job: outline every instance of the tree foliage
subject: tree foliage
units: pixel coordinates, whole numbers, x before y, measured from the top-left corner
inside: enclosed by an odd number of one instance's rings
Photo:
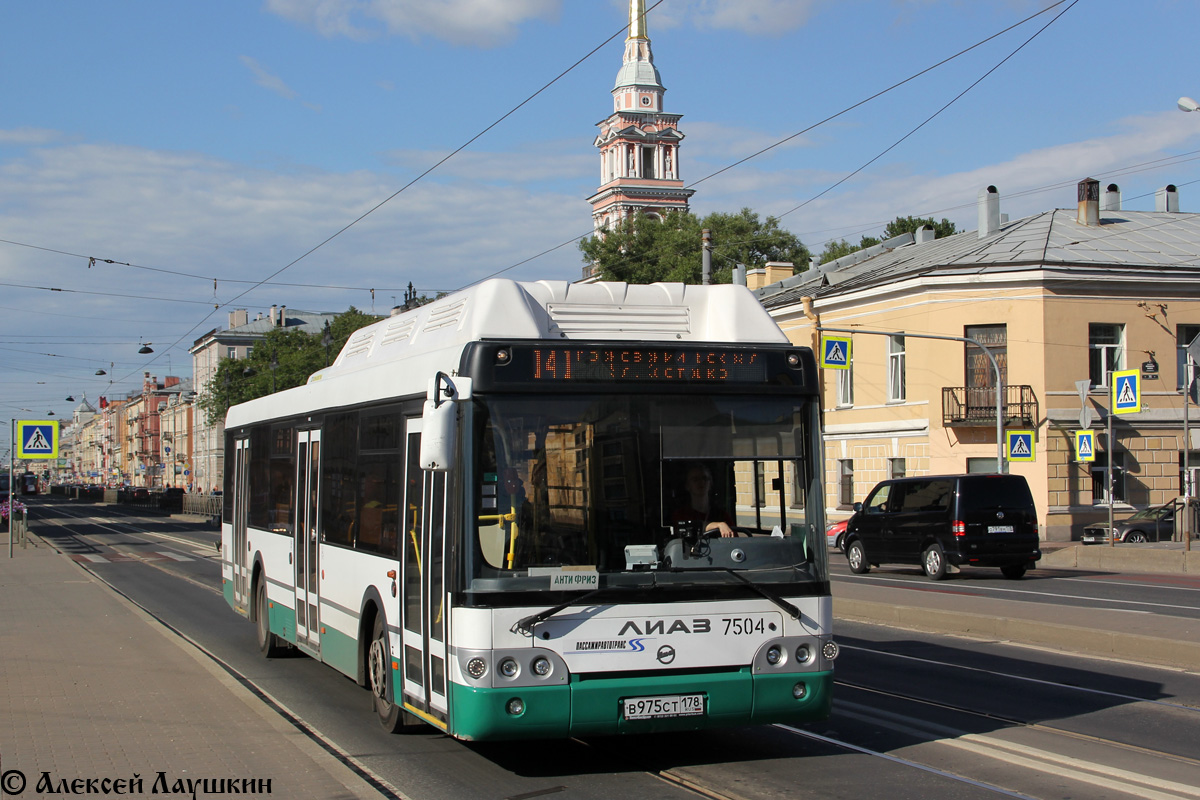
[[[352,306],[345,312],[336,316],[329,326],[331,341],[328,347],[323,343],[324,331],[312,334],[296,329],[275,328],[267,332],[245,359],[222,359],[212,378],[206,384],[197,405],[206,413],[210,425],[222,420],[230,406],[292,387],[303,385],[311,374],[331,363],[353,332],[377,321],[379,317],[361,312]]]
[[[755,212],[745,208],[736,214],[715,212],[701,219],[690,212],[670,212],[661,219],[641,214],[627,219],[603,236],[592,237],[579,242],[585,263],[598,265],[598,276],[603,280],[642,284],[661,281],[700,284],[702,268],[701,230],[710,229],[713,244],[712,267],[713,283],[731,283],[734,266],[740,263],[752,269],[764,266],[768,262],[791,262],[801,269],[807,268],[811,253],[798,238],[781,227],[777,218],[771,217],[761,220]]]
[[[861,239],[858,245],[851,245],[844,239],[829,242],[821,255],[820,264],[828,263],[856,251],[868,248],[905,233],[915,233],[922,225],[928,225],[935,231],[935,238],[940,238],[958,233],[955,224],[944,218],[938,223],[931,218],[918,218],[907,216],[897,218],[886,225],[881,238],[865,235]]]

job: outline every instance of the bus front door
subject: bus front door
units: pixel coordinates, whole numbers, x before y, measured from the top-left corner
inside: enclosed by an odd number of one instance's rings
[[[422,470],[419,465],[421,422],[420,418],[408,418],[406,444],[404,541],[402,548],[403,592],[402,596],[403,704],[406,710],[444,728],[447,720],[446,621],[444,570],[444,552],[447,511],[447,473]]]
[[[318,511],[321,431],[317,430],[297,432],[296,460],[297,464],[294,539],[296,632],[297,645],[315,655],[319,654],[320,642],[318,571],[319,516]]]
[[[233,466],[232,497],[228,498],[232,505],[232,526],[231,551],[228,555],[232,569],[233,595],[234,607],[248,613],[250,606],[250,582],[252,565],[249,560],[247,533],[248,515],[248,478],[247,469],[250,452],[250,439],[246,437],[236,439]]]

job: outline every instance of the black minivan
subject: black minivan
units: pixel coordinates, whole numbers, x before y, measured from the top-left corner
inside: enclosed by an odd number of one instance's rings
[[[999,567],[1006,578],[1018,579],[1041,558],[1036,509],[1025,477],[1011,474],[967,474],[947,476],[926,476],[883,481],[874,487],[863,504],[856,503],[845,534],[845,550],[851,571],[860,574],[882,563],[919,564],[930,579],[939,580],[945,577],[948,565]]]

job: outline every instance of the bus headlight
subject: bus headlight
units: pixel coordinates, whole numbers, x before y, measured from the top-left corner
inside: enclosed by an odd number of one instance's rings
[[[807,695],[807,689],[805,683],[801,682],[797,682],[793,687],[792,691],[794,699],[801,700]]]
[[[551,670],[551,665],[550,660],[543,656],[538,656],[532,663],[532,669],[535,674],[543,677],[549,674]]]
[[[501,675],[507,678],[515,678],[519,673],[519,666],[514,658],[509,657],[503,659],[498,666]]]
[[[799,663],[807,663],[811,661],[812,657],[812,652],[808,644],[801,644],[797,647],[796,654],[796,658]]]
[[[829,640],[822,646],[822,654],[826,659],[831,661],[836,659],[839,653],[839,647],[833,640]]]
[[[474,657],[469,660],[467,664],[467,672],[470,677],[477,680],[483,677],[487,671],[487,664],[486,660],[480,657]]]
[[[520,698],[511,698],[506,705],[506,710],[509,715],[514,716],[521,716],[524,712],[525,708],[523,700]]]
[[[778,645],[771,645],[766,652],[766,660],[770,666],[777,666],[783,661],[783,653],[781,647]]]

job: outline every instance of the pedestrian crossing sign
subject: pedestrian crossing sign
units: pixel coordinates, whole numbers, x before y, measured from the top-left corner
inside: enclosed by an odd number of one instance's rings
[[[1008,461],[1031,462],[1035,460],[1034,431],[1030,430],[1006,431],[1006,438],[1008,450]]]
[[[1080,462],[1095,462],[1095,433],[1091,430],[1077,430],[1075,433],[1075,442],[1076,460]]]
[[[17,420],[16,424],[17,448],[16,459],[57,459],[59,444],[58,437],[58,423],[53,420]]]
[[[821,367],[826,368],[848,370],[850,366],[851,354],[851,337],[822,337]]]
[[[1114,414],[1133,413],[1140,412],[1140,370],[1135,370],[1116,371],[1112,372],[1112,406]]]

